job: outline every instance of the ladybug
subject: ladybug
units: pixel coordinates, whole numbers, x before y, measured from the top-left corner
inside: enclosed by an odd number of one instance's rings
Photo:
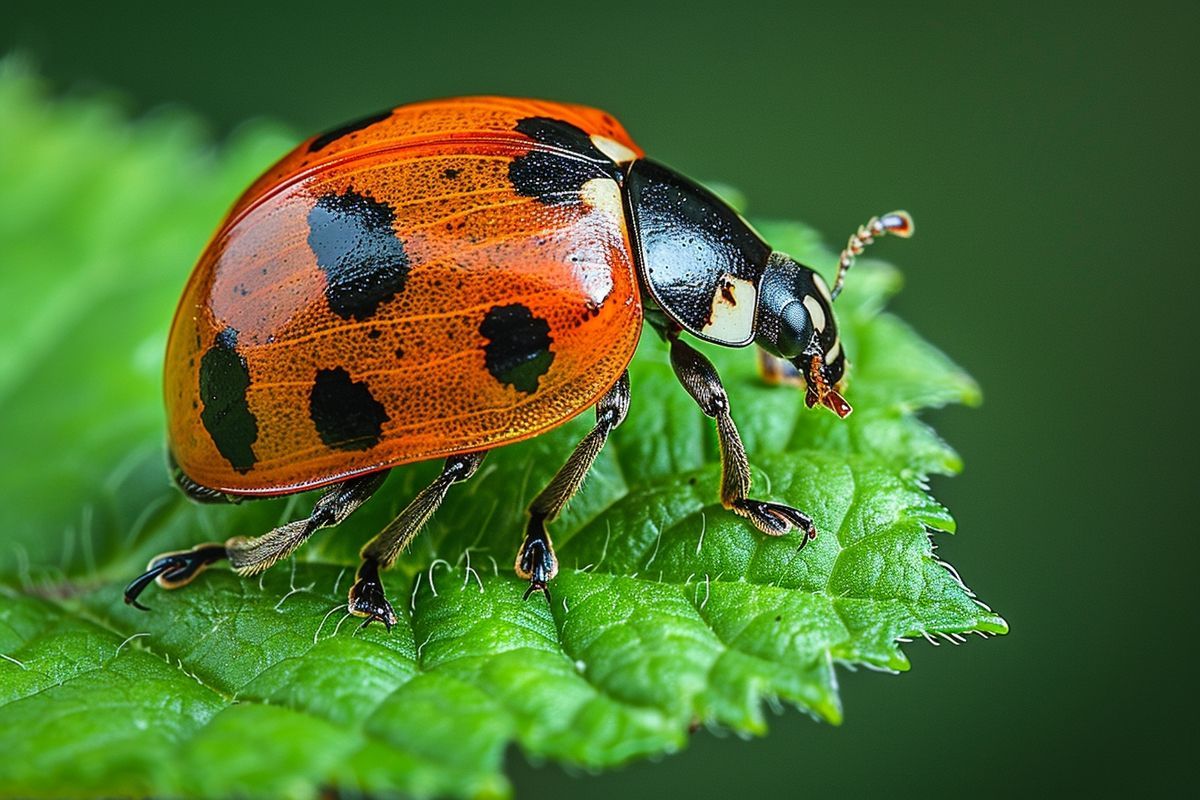
[[[831,289],[817,272],[772,249],[739,214],[701,185],[648,158],[610,114],[584,106],[502,97],[471,97],[410,104],[370,116],[305,141],[251,185],[229,211],[189,278],[171,328],[164,365],[169,459],[175,483],[199,502],[226,502],[326,488],[309,515],[264,534],[160,555],[124,591],[131,605],[152,581],[167,590],[189,583],[205,566],[227,559],[240,576],[256,575],[294,552],[316,530],[340,523],[379,489],[391,467],[429,459],[445,459],[442,470],[385,529],[363,547],[347,610],[389,628],[398,620],[380,578],[442,504],[451,486],[472,477],[491,448],[536,436],[594,406],[596,424],[532,503],[514,570],[545,596],[559,567],[547,528],[574,495],[611,432],[625,419],[631,396],[627,368],[646,322],[665,340],[677,379],[716,425],[722,460],[721,503],[769,536],[800,529],[803,544],[817,535],[809,515],[782,503],[751,499],[749,465],[718,373],[683,335],[729,347],[760,346],[770,380],[803,384],[807,406],[822,405],[844,418],[852,410],[840,393],[846,362],[832,306],[854,257],[878,235],[910,236],[913,221],[901,211],[874,218],[850,238]]]

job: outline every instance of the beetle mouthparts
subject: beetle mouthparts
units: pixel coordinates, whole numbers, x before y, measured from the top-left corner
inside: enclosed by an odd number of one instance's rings
[[[807,407],[811,408],[819,403],[828,408],[843,419],[849,415],[853,409],[837,390],[827,387],[823,398],[810,388],[806,390],[805,402]]]
[[[814,354],[810,358],[808,372],[806,376],[806,386],[805,403],[810,409],[819,403],[828,408],[843,419],[849,415],[853,409],[836,389],[828,384],[824,371],[824,363],[819,355]]]

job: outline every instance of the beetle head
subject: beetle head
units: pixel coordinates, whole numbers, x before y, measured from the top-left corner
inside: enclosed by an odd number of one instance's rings
[[[846,371],[846,358],[840,340],[831,291],[822,276],[784,254],[775,251],[770,257],[760,285],[760,295],[756,318],[756,342],[765,350],[788,361],[806,386],[806,403],[810,406],[820,403],[844,418],[852,409],[841,396],[841,381]]]
[[[905,212],[897,211],[871,219],[851,236],[839,258],[837,275],[832,291],[818,273],[780,252],[774,252],[769,256],[760,287],[759,303],[755,321],[756,342],[767,351],[788,361],[805,384],[807,405],[811,407],[819,403],[845,418],[852,409],[841,396],[842,384],[847,365],[832,307],[834,299],[840,294],[845,275],[858,255],[877,238],[889,233],[904,238],[911,237],[913,230],[912,218]]]

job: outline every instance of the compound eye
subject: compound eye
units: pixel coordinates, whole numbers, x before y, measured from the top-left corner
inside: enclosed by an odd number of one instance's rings
[[[799,355],[808,347],[813,335],[813,328],[811,318],[808,311],[803,303],[793,300],[785,305],[780,314],[780,323],[778,341],[778,347],[782,356],[789,358],[793,358]]]

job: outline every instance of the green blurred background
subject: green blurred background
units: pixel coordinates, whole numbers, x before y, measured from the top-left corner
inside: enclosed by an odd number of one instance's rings
[[[774,719],[770,737],[749,743],[699,732],[685,754],[599,776],[571,776],[513,753],[509,764],[518,796],[770,794],[1009,795],[1024,791],[1164,791],[1180,785],[1193,701],[1182,674],[1190,639],[1193,468],[1182,450],[1196,440],[1182,417],[1182,390],[1196,357],[1183,351],[1185,307],[1196,295],[1196,258],[1186,246],[1195,217],[1199,5],[1193,4],[900,4],[633,4],[292,2],[257,4],[107,4],[71,11],[47,2],[5,8],[0,50],[26,53],[63,94],[115,89],[135,115],[169,103],[196,111],[220,138],[250,118],[267,117],[309,133],[399,102],[466,93],[524,94],[593,104],[615,112],[648,153],[697,178],[740,186],[756,215],[803,218],[837,243],[869,215],[902,206],[915,214],[918,237],[879,250],[904,269],[908,286],[894,307],[981,380],[985,407],[942,411],[933,422],[966,459],[966,474],[933,487],[959,520],[959,536],[941,538],[940,552],[1013,626],[1009,637],[955,647],[907,646],[915,668],[901,677],[842,673],[847,723],[835,730],[790,711]]]

